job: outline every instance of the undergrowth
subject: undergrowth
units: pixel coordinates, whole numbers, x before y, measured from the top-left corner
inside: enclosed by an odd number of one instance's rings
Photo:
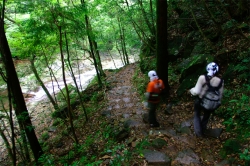
[[[229,83],[225,85],[225,89],[223,95],[222,105],[220,109],[218,109],[217,114],[224,119],[224,124],[227,131],[231,133],[232,137],[228,139],[224,142],[223,147],[221,151],[221,156],[224,158],[230,158],[230,155],[237,155],[241,160],[245,161],[245,165],[248,165],[250,160],[250,144],[249,146],[250,134],[249,132],[250,128],[250,109],[249,105],[250,101],[250,89],[249,80],[250,76],[249,71],[249,65],[250,59],[248,56],[244,56],[239,58],[239,62],[232,71],[231,75],[237,76]]]

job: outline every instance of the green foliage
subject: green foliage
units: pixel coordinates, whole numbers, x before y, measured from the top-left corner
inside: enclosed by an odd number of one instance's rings
[[[94,92],[91,98],[91,101],[95,103],[97,103],[99,100],[100,102],[100,100],[103,96],[104,95],[100,92]]]
[[[141,154],[139,155],[142,156],[142,150],[143,150],[151,146],[151,144],[147,138],[144,138],[146,139],[142,139],[137,145],[136,143],[136,149],[137,153]]]
[[[65,121],[60,118],[55,118],[53,122],[53,125],[51,126],[63,126],[64,122]]]
[[[170,86],[173,85],[177,84],[178,83],[179,83],[178,79],[179,81],[179,76],[176,71],[176,70],[173,65],[170,64],[168,67],[168,74],[169,78],[168,76],[168,82]]]
[[[49,154],[44,154],[38,159],[38,163],[43,165],[44,166],[51,166],[55,165],[55,164],[54,160],[53,155]]]
[[[126,163],[130,160],[131,154],[126,146],[126,144],[117,144],[114,137],[115,129],[109,125],[108,125],[104,123],[100,125],[101,130],[87,136],[83,144],[74,145],[74,147],[70,152],[69,150],[68,154],[57,159],[57,163],[60,163],[66,165],[87,165],[91,166],[94,165],[98,165],[103,162],[103,161],[99,159],[103,156],[110,156],[111,160],[110,161],[110,165],[114,166],[119,165],[124,165],[120,163]],[[47,156],[43,156],[40,160],[40,162],[45,164],[49,161]],[[101,143],[102,144],[104,144],[100,147],[95,146]],[[99,153],[101,154],[97,154],[97,148]],[[104,151],[100,152],[101,148]],[[79,158],[78,160],[75,158]],[[59,141],[58,138],[57,141]]]
[[[152,56],[148,56],[150,57],[145,57],[141,58],[140,63],[139,61],[140,65],[140,70],[144,73],[146,73],[151,70],[156,70],[156,58]]]
[[[220,153],[223,158],[224,156],[224,159],[227,155],[234,154],[239,154],[240,158],[246,162],[246,163],[249,162],[249,156],[248,149],[241,151],[240,152],[241,144],[245,144],[245,141],[248,141],[250,137],[250,132],[249,134],[250,126],[250,119],[249,121],[250,113],[249,103],[250,101],[249,95],[250,91],[250,87],[248,84],[244,84],[234,89],[226,89],[224,90],[222,107],[218,110],[217,111],[218,115],[222,116],[225,125],[227,130],[228,131],[235,134],[237,138],[233,139],[230,139],[225,142],[223,146],[223,148]]]
[[[246,81],[250,82],[249,79],[250,81],[250,67],[249,69],[250,58],[249,56],[250,50],[246,52],[242,52],[239,58],[240,60],[240,62],[236,64],[236,66],[234,68],[235,75],[237,75],[237,77],[241,80],[245,80],[243,81],[248,80]]]
[[[241,93],[241,96],[235,96],[235,94],[240,94],[241,91],[244,91],[245,93],[249,93],[249,85],[243,85],[241,90],[225,90],[224,95],[225,96],[224,99],[225,100],[223,103],[227,102],[227,107],[217,112],[220,114],[224,114],[222,115],[225,119],[224,124],[225,124],[228,130],[234,130],[241,133],[240,136],[244,137],[248,137],[250,136],[246,134],[249,132],[247,132],[244,134],[243,135],[244,131],[248,131],[250,123],[249,116],[250,118],[250,111],[249,104],[250,100],[249,96],[246,95]],[[239,93],[234,93],[237,92]]]
[[[41,136],[41,139],[45,141],[48,140],[49,136],[49,133],[48,132],[44,132]]]
[[[220,154],[224,159],[227,155],[231,154],[236,153],[236,154],[240,152],[241,145],[240,144],[238,140],[234,139],[228,139],[224,144],[222,150],[221,149]]]
[[[247,149],[244,149],[242,153],[240,153],[240,158],[246,161],[247,162],[249,162],[250,160],[250,150],[249,152],[250,149],[249,148],[245,148]]]
[[[146,88],[149,81],[149,79],[147,75],[139,75],[140,71],[138,70],[137,69],[132,78],[133,83],[137,89],[137,92],[140,94],[141,98],[144,98],[144,93],[146,92]]]
[[[70,99],[75,99],[78,94],[77,95],[77,91],[76,87],[72,86],[74,85],[69,84],[67,85],[70,97]],[[65,98],[64,98],[66,95],[66,88],[65,87],[58,93],[56,94],[58,95],[56,95],[59,101],[64,101]]]

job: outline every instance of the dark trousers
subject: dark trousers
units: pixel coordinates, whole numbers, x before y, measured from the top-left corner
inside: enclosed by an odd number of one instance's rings
[[[209,111],[204,109],[200,104],[200,100],[198,97],[195,101],[194,106],[194,130],[196,135],[198,136],[202,136],[204,132],[207,128],[207,126],[211,113],[215,111]],[[204,114],[203,113],[203,117],[201,120],[201,114],[202,110]]]
[[[156,117],[156,111],[158,104],[159,103],[154,103],[148,102],[149,114],[149,118],[148,116],[149,120],[148,118],[150,124],[157,124],[158,123]]]

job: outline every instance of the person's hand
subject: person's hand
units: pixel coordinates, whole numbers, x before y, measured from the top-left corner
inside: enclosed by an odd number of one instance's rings
[[[192,92],[191,94],[190,89],[187,90],[187,95],[193,97]]]
[[[144,105],[144,109],[148,109],[148,102],[146,101],[142,104]]]

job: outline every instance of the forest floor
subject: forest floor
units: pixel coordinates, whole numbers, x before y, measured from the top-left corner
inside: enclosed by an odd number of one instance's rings
[[[159,138],[167,143],[159,147],[160,146],[152,146],[148,147],[151,151],[155,151],[165,155],[171,159],[171,165],[201,165],[208,166],[219,165],[224,166],[229,165],[228,161],[223,160],[220,155],[220,151],[224,141],[231,135],[224,130],[219,138],[208,137],[198,138],[194,135],[192,119],[193,117],[193,106],[194,98],[186,94],[179,98],[176,97],[176,92],[178,85],[170,85],[171,89],[169,97],[159,105],[157,112],[157,118],[161,127],[151,128],[148,123],[143,122],[143,116],[148,112],[144,105],[143,100],[140,96],[137,89],[133,83],[133,77],[136,71],[139,71],[137,62],[123,67],[115,73],[106,69],[107,79],[109,83],[109,87],[105,89],[105,94],[99,101],[99,109],[89,116],[88,122],[85,122],[82,111],[77,114],[78,117],[83,117],[82,120],[78,120],[74,121],[77,137],[80,144],[86,144],[89,140],[92,147],[85,156],[94,156],[103,162],[98,165],[109,165],[114,158],[114,154],[107,153],[103,153],[105,147],[109,141],[95,138],[91,142],[89,139],[95,133],[101,132],[103,126],[110,126],[110,130],[120,128],[126,123],[130,126],[130,130],[126,137],[119,135],[120,139],[117,144],[123,144],[127,147],[115,151],[116,154],[123,156],[125,152],[124,149],[131,151],[143,140],[147,140],[152,143]],[[69,126],[65,132],[65,125],[61,124],[54,127],[55,120],[50,117],[50,107],[47,100],[38,104],[35,108],[38,112],[36,118],[33,117],[33,121],[39,140],[43,140],[43,147],[46,143],[46,152],[58,159],[63,156],[67,156],[67,161],[73,161],[80,160],[82,156],[75,156],[70,158],[70,152],[74,147],[74,142],[69,133],[70,131]],[[153,161],[155,160],[149,159],[142,155],[133,156],[132,163],[130,161],[129,165],[139,166],[154,165],[159,165]],[[209,123],[209,127],[214,128],[223,128],[222,119],[216,116],[213,121]],[[94,95],[95,90],[86,88],[86,93]],[[137,76],[143,78],[142,73],[138,73]],[[93,103],[85,103],[86,108]],[[60,164],[54,163],[56,165],[62,165],[62,158]],[[166,109],[172,113],[166,113]],[[236,164],[243,164],[239,162]]]

